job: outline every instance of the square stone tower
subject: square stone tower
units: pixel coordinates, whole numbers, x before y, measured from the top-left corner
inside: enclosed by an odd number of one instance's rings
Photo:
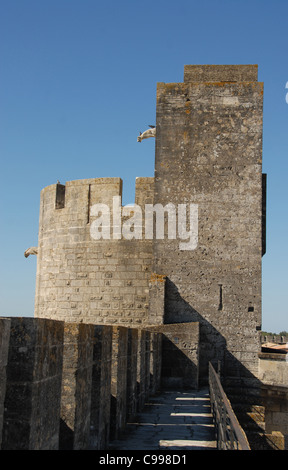
[[[200,376],[207,376],[208,361],[221,361],[228,376],[255,378],[258,370],[259,332],[261,325],[261,259],[265,249],[263,199],[265,178],[262,174],[262,130],[263,84],[257,82],[257,65],[186,65],[184,71],[184,83],[158,83],[157,90],[155,182],[154,204],[186,205],[189,231],[189,205],[197,209],[197,244],[191,249],[180,249],[179,236],[175,239],[154,240],[154,273],[166,276],[166,287],[164,323],[181,323],[198,321],[200,325]]]

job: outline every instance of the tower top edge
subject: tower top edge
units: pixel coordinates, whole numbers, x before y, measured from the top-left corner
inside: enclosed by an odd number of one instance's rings
[[[48,185],[42,189],[42,191],[52,189],[56,189],[57,185],[66,186],[83,186],[91,184],[99,185],[102,184],[122,184],[122,179],[119,177],[100,177],[98,178],[94,178],[82,179],[67,181],[63,183],[62,183],[58,181],[58,182],[54,184]]]
[[[184,82],[195,82],[232,81],[236,82],[251,81],[258,81],[258,64],[235,64],[227,65],[223,64],[215,65],[211,64],[199,65],[195,65],[184,65]]]

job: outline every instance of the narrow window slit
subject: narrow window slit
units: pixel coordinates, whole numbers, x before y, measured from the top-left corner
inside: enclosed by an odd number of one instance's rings
[[[90,222],[90,210],[91,194],[91,184],[89,184],[88,189],[88,195],[87,208],[88,206],[87,213],[87,224],[91,223]]]
[[[222,284],[219,284],[219,305],[218,310],[220,310],[218,311],[223,310],[223,288]]]
[[[56,186],[56,192],[55,205],[55,209],[61,209],[65,207],[65,185],[63,185],[59,183],[57,183]]]

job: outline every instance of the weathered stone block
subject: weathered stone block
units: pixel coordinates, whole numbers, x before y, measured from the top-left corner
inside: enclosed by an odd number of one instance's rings
[[[273,431],[277,431],[281,432],[284,436],[288,436],[288,386],[282,386],[266,384],[262,384],[261,391],[262,396],[263,404],[265,408],[265,431],[268,433],[272,433]]]
[[[93,363],[92,374],[91,397],[90,435],[90,442],[89,447],[92,449],[106,449],[108,445],[110,436],[110,418],[111,374],[112,348],[112,326],[96,325],[94,327],[93,350]]]
[[[63,374],[61,398],[61,415],[60,438],[60,448],[65,449],[81,450],[89,448],[91,402],[92,388],[93,345],[94,341],[94,325],[78,323],[65,323],[64,330],[64,345]]]
[[[170,388],[191,389],[198,388],[199,372],[199,322],[194,322],[190,323],[173,324],[150,327],[150,331],[162,333],[162,356],[161,363],[162,367],[161,378],[161,386],[165,388]]]
[[[184,82],[213,82],[230,81],[234,82],[245,81],[257,81],[258,71],[258,65],[209,65],[184,65]]]
[[[286,386],[288,383],[288,364],[287,359],[285,354],[278,354],[268,353],[262,352],[264,353],[259,353],[259,371],[258,376],[259,380],[264,383],[273,385],[274,384]]]
[[[137,371],[138,349],[138,340],[139,330],[135,328],[130,328],[132,329],[128,329],[128,338],[127,361],[127,396],[126,419],[127,421],[133,419],[137,412]]]
[[[113,326],[112,333],[112,357],[111,380],[111,404],[110,427],[110,435],[111,439],[116,439],[118,436],[120,431],[124,429],[126,424],[127,394],[127,372],[128,340],[128,330],[126,327],[118,326]]]
[[[138,402],[137,406],[138,410],[142,409],[145,403],[145,401],[149,393],[150,381],[150,332],[147,330],[139,330],[138,345],[138,357],[137,376],[138,398]]]
[[[2,449],[21,450],[58,450],[59,438],[59,424],[62,370],[63,350],[63,323],[52,320],[14,317],[10,319],[11,325],[9,336],[9,347],[6,371],[6,388],[4,404],[4,414],[2,440]]]
[[[152,272],[149,284],[149,323],[152,325],[163,324],[164,320],[165,304],[165,296],[166,276],[156,274]]]
[[[9,344],[10,334],[10,330],[11,320],[8,318],[1,318],[0,321],[0,448],[1,450],[2,434],[3,423],[4,413],[4,402],[6,394],[6,371],[8,359]]]
[[[152,396],[159,391],[161,387],[161,379],[162,357],[162,334],[151,331],[150,334],[151,341],[150,342],[150,383],[150,392]]]

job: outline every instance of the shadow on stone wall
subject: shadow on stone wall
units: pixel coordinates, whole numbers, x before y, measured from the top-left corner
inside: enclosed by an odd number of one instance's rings
[[[163,352],[161,378],[161,384],[163,389],[171,389],[175,390],[180,389],[198,389],[198,368],[197,363],[191,359],[187,353],[183,352],[175,342],[171,340],[164,334],[163,338],[162,347]]]
[[[199,330],[199,378],[200,384],[207,384],[208,378],[208,367],[209,361],[214,364],[216,364],[220,361],[223,368],[225,362],[226,342],[225,338],[195,309],[186,301],[182,298],[176,285],[168,278],[166,278],[165,297],[164,324],[183,323],[189,323],[198,322],[200,327]]]
[[[74,433],[72,429],[67,425],[63,419],[60,419],[59,440],[59,450],[73,450],[74,438]]]
[[[178,330],[179,339],[172,341],[163,336],[162,379],[163,388],[169,384],[173,387],[173,381],[171,377],[175,376],[174,381],[175,388],[182,384],[184,389],[191,376],[197,374],[194,363],[186,355],[181,342],[181,335],[185,335],[191,325],[199,323],[198,361],[199,387],[208,385],[209,381],[208,371],[209,361],[214,366],[215,370],[219,371],[222,385],[226,394],[241,425],[245,431],[252,449],[259,450],[271,450],[271,444],[268,437],[265,433],[265,404],[261,396],[262,382],[228,349],[225,337],[193,307],[182,298],[177,287],[170,279],[166,277],[164,323],[167,328],[172,328],[175,323],[183,328]],[[258,354],[261,348],[259,334],[259,349],[254,356],[254,361],[258,362]],[[170,350],[171,354],[166,354],[166,349]],[[165,377],[170,377],[170,381],[165,381]],[[245,345],[243,349],[245,355]]]
[[[234,394],[240,395],[244,390],[247,397],[247,391],[251,395],[253,400],[260,394],[261,382],[245,365],[245,361],[242,362],[236,358],[232,351],[228,350],[225,337],[208,321],[195,309],[186,301],[182,298],[176,285],[168,278],[166,278],[164,323],[167,328],[176,323],[183,326],[178,329],[178,335],[185,337],[188,331],[188,325],[199,324],[198,353],[198,363],[199,385],[208,385],[208,370],[210,361],[216,370],[220,367],[222,383],[228,391],[232,390]],[[175,361],[175,367],[181,364],[181,358],[184,365],[188,360],[183,355],[183,350],[173,340],[173,346]],[[258,355],[261,347],[259,338],[259,351],[255,346],[255,352],[246,351],[246,346],[242,345],[243,356],[246,355],[247,362],[253,362],[254,365],[258,363]],[[235,353],[239,353],[239,347],[235,347]],[[165,367],[165,354],[163,354],[164,367]],[[185,367],[183,364],[182,371],[185,374]],[[166,366],[171,370],[172,364]],[[187,328],[183,327],[186,323]]]

